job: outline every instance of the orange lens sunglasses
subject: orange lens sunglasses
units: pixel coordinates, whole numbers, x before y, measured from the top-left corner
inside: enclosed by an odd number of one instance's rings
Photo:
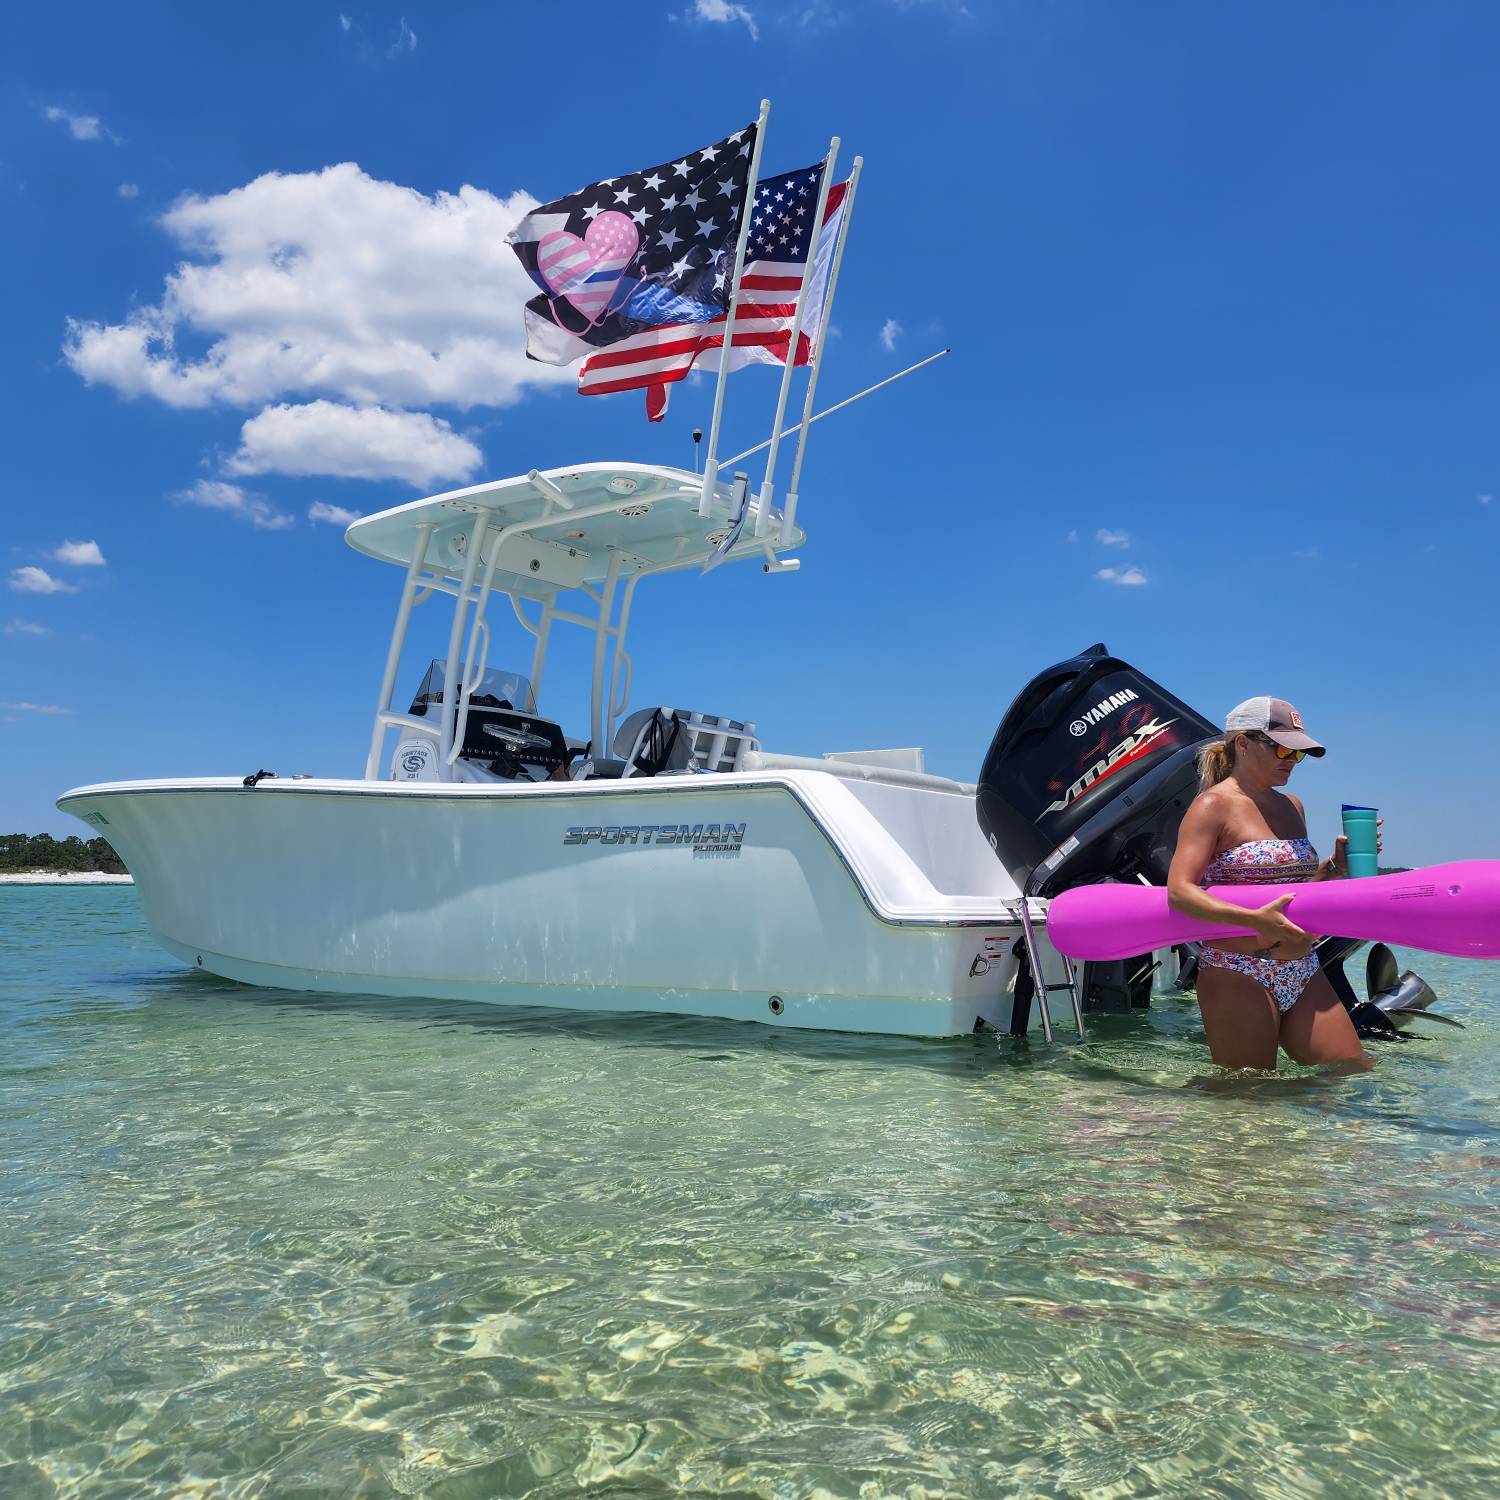
[[[1257,733],[1250,736],[1259,742],[1271,746],[1279,760],[1292,760],[1294,764],[1300,763],[1307,753],[1305,750],[1295,749],[1283,746],[1263,734]]]

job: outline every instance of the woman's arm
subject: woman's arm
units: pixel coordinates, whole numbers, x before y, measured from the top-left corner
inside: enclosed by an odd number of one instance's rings
[[[1226,923],[1248,927],[1262,938],[1268,949],[1284,942],[1310,942],[1310,937],[1282,914],[1292,896],[1284,896],[1259,909],[1247,909],[1211,896],[1199,883],[1219,844],[1224,825],[1221,800],[1210,791],[1194,799],[1183,819],[1168,876],[1168,905],[1175,910],[1205,923]]]

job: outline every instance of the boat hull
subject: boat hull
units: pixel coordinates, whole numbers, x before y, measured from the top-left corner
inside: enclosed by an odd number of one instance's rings
[[[123,783],[68,792],[58,803],[108,837],[133,873],[153,935],[186,964],[253,985],[330,994],[369,993],[596,1010],[669,1012],[810,1028],[938,1036],[1008,1025],[1017,922],[1006,902],[1006,877],[978,834],[971,799],[904,788],[852,787],[815,775],[676,777],[645,782],[439,787],[390,783],[317,781]]]

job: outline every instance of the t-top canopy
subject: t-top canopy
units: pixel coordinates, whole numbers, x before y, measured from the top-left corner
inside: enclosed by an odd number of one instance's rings
[[[685,567],[706,559],[730,531],[731,482],[719,482],[707,518],[698,515],[703,477],[683,469],[625,463],[595,463],[540,472],[474,486],[402,505],[353,522],[344,534],[350,546],[374,558],[409,566],[422,525],[434,527],[426,552],[426,566],[454,578],[462,574],[475,516],[483,513],[488,520],[480,560],[487,568],[498,540],[493,584],[504,592],[540,597],[606,579],[612,554],[618,554],[620,576],[675,563]],[[756,538],[753,513],[729,556],[783,551],[801,544],[805,534],[794,525],[789,541],[781,541],[781,515],[774,511],[766,535]]]

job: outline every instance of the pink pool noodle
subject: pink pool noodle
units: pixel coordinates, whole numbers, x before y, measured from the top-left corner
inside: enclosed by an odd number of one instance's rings
[[[1379,941],[1466,958],[1500,958],[1500,859],[1450,863],[1383,876],[1296,884],[1210,887],[1210,895],[1240,907],[1258,908],[1285,894],[1294,898],[1284,910],[1289,920],[1309,933]],[[1047,916],[1047,932],[1057,951],[1076,959],[1107,960],[1131,957],[1180,943],[1256,935],[1250,927],[1200,921],[1170,909],[1165,888],[1100,883],[1071,889],[1051,900]]]

